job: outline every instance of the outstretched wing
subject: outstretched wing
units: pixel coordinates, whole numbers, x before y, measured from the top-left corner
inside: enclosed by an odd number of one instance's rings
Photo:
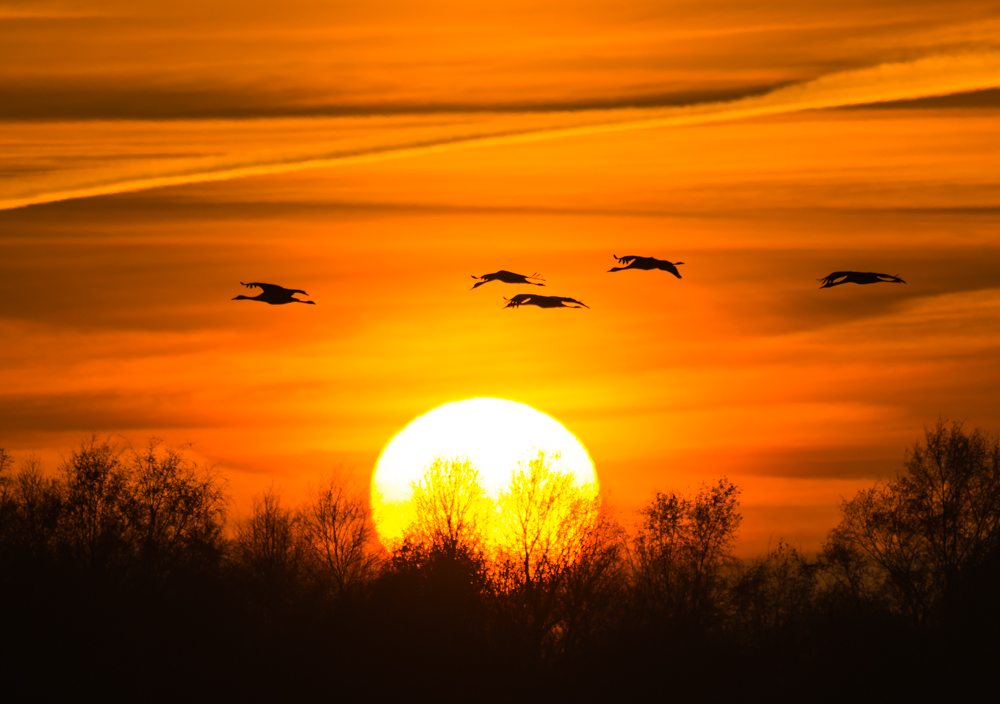
[[[252,288],[256,287],[262,289],[263,292],[272,294],[283,293],[290,295],[297,293],[308,295],[305,291],[296,289],[288,289],[278,285],[257,282],[249,283],[239,282],[248,288]]]
[[[564,303],[574,303],[579,305],[575,307],[580,307],[588,308],[590,307],[578,300],[566,297],[558,297]],[[575,306],[566,306],[569,307],[573,307]]]
[[[509,298],[504,298],[508,303],[503,307],[516,307],[531,303],[531,299],[534,298],[533,294],[518,294]]]
[[[534,278],[539,278],[537,272],[531,275],[525,275],[505,270],[501,270],[487,276],[497,279],[506,283],[518,283],[531,284],[534,283],[528,280]]]
[[[834,272],[824,278],[816,279],[824,285],[819,288],[829,287],[835,285],[836,280],[846,277],[853,272],[847,271],[837,271],[839,272]]]
[[[895,276],[878,273],[876,275],[881,281],[886,282],[890,282],[907,283],[897,276]]]
[[[622,264],[629,265],[636,260],[644,257],[633,255],[629,255],[621,257],[617,257],[617,255],[613,255],[616,260]]]
[[[658,267],[662,270],[672,274],[676,277],[680,279],[682,277],[677,268],[677,265],[683,265],[683,262],[679,262],[673,263],[666,260],[656,260],[660,262]]]

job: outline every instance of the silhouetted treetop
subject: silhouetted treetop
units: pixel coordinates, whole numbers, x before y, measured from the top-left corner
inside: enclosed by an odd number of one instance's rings
[[[692,499],[673,492],[657,493],[652,501],[639,512],[640,522],[632,542],[634,565],[633,570],[638,598],[645,608],[669,619],[693,622],[703,626],[718,615],[721,608],[719,593],[723,585],[721,568],[733,559],[732,550],[742,517],[738,512],[740,489],[724,478],[711,485],[703,484]]]
[[[437,458],[426,468],[422,477],[411,485],[412,493],[411,503],[414,511],[415,519],[406,534],[411,541],[439,547],[452,552],[461,544],[467,544],[481,550],[487,537],[489,518],[492,512],[492,504],[480,480],[478,470],[468,458]]]
[[[380,562],[380,555],[367,501],[336,480],[330,479],[313,492],[299,511],[299,523],[303,531],[306,550],[316,576],[337,597],[358,589],[374,576]]]
[[[977,429],[966,433],[960,423],[940,423],[925,431],[924,443],[917,443],[907,452],[903,470],[895,479],[859,492],[856,497],[841,504],[842,521],[831,533],[824,551],[833,566],[835,577],[855,594],[885,599],[921,624],[944,600],[950,599],[965,577],[1000,552],[1000,440]]]

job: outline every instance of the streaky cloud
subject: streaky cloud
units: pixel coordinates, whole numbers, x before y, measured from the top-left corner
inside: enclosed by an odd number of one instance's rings
[[[565,111],[521,116],[504,114],[480,127],[429,140],[371,146],[361,149],[303,154],[301,150],[285,155],[271,151],[265,158],[255,154],[222,156],[185,169],[165,167],[163,173],[106,178],[100,181],[0,196],[0,210],[67,200],[260,175],[273,175],[315,168],[371,162],[461,150],[470,148],[529,143],[561,138],[721,122],[793,112],[943,96],[1000,87],[1000,51],[935,56],[836,73],[777,89],[764,95],[679,107]]]

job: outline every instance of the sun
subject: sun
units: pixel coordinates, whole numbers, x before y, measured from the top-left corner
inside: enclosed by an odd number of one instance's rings
[[[412,421],[388,443],[377,462],[372,482],[372,510],[378,532],[384,543],[399,540],[414,517],[410,502],[414,483],[420,481],[428,467],[437,459],[468,459],[478,471],[480,483],[488,496],[495,501],[508,486],[515,471],[524,467],[542,451],[551,461],[552,470],[572,476],[573,483],[592,496],[597,496],[598,482],[595,467],[586,450],[577,438],[555,419],[525,404],[502,399],[480,397],[444,404]]]

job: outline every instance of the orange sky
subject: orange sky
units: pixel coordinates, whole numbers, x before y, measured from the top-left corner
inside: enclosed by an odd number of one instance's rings
[[[36,452],[51,467],[88,432],[193,443],[193,455],[223,470],[239,503],[273,481],[292,497],[340,465],[367,478],[382,447],[409,420],[444,402],[485,394],[525,402],[561,420],[588,448],[613,501],[627,516],[658,490],[681,489],[724,474],[744,487],[742,553],[753,553],[781,537],[812,551],[838,519],[837,502],[900,467],[904,449],[941,416],[1000,431],[1000,90],[1000,2],[735,3],[501,3],[471,14],[466,4],[382,2],[345,9],[318,2],[258,3],[0,2],[0,204],[0,415],[0,445],[16,453]],[[502,296],[522,290],[493,283],[470,292],[471,275],[503,269],[545,276],[548,294],[578,297],[592,310],[502,310]],[[274,307],[231,301],[243,279],[305,288],[319,305]],[[839,268],[901,275],[908,284],[818,289],[817,279]],[[614,252],[683,261],[681,282],[662,272],[608,273]],[[675,125],[553,136],[555,128],[680,117]],[[462,142],[512,132],[535,135],[531,141]],[[183,184],[135,191],[143,178]],[[739,117],[747,105],[767,105],[770,115]],[[228,168],[263,174],[219,181]],[[801,110],[819,99],[841,108]],[[107,195],[60,200],[86,190]]]

